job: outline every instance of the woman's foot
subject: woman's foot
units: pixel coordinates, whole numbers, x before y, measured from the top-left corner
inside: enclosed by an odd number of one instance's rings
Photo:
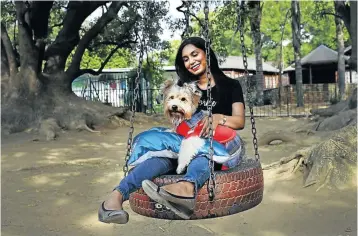
[[[193,183],[185,181],[182,181],[177,183],[166,185],[162,187],[161,188],[170,193],[174,195],[185,197],[194,197],[194,194],[195,188]]]
[[[163,205],[169,209],[181,218],[184,219],[190,219],[190,218],[194,211],[195,205],[195,198],[191,196],[188,197],[178,196],[180,194],[184,193],[184,194],[188,195],[188,193],[177,191],[178,187],[190,188],[188,184],[188,186],[180,184],[176,184],[171,186],[167,185],[176,193],[170,193],[157,185],[149,180],[144,180],[142,183],[143,190],[151,199],[158,203]],[[178,195],[173,195],[177,193]]]
[[[122,208],[123,198],[121,194],[117,191],[113,191],[110,195],[107,201],[103,202],[100,207],[98,213],[98,217],[99,221],[106,223],[126,224],[128,222],[129,218],[129,214],[125,211]]]
[[[107,210],[122,210],[123,198],[120,192],[116,190],[112,191],[108,198],[104,203],[104,208]]]

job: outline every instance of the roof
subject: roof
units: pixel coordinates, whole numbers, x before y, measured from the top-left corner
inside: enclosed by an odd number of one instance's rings
[[[315,49],[311,51],[311,52],[301,59],[301,62],[302,66],[308,65],[327,64],[333,63],[337,63],[338,59],[338,52],[333,50],[329,48],[324,45],[320,45]],[[283,70],[283,72],[285,72],[295,70],[294,62],[293,64]],[[344,57],[346,61],[350,58],[348,56],[344,56]]]
[[[352,46],[349,46],[345,48],[344,53],[344,54],[348,56],[349,55],[351,55]]]
[[[244,70],[243,60],[242,56],[227,56],[225,60],[219,67],[222,69],[235,69]],[[256,62],[255,58],[249,57],[247,58],[248,66],[248,70],[251,71],[256,71]],[[273,72],[278,73],[279,71],[278,69],[269,64],[265,62],[263,62],[263,71],[266,72]]]

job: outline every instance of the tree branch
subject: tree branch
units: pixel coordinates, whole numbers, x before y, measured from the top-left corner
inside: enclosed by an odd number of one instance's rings
[[[103,45],[114,46],[121,45],[124,43],[121,43],[113,41],[104,41],[96,43],[92,46],[94,47],[101,46],[99,45]],[[130,41],[132,40],[125,42],[127,43],[137,43],[136,39],[135,41]],[[122,36],[121,38],[123,38]]]
[[[346,2],[342,1],[339,1],[335,0],[334,2],[336,13],[338,13],[343,21],[350,35],[352,34],[350,27],[351,21],[350,10],[350,6],[344,3]]]
[[[48,24],[50,13],[50,11],[53,5],[53,1],[34,1],[31,3],[30,18],[31,27],[34,33],[35,39],[40,38],[46,38],[48,34]]]
[[[197,20],[201,28],[204,28],[204,24],[202,22],[195,14],[191,13],[189,9],[188,8],[187,12],[181,9],[182,8],[189,3],[185,3],[185,1],[182,1],[182,5],[179,6],[175,9],[178,11],[184,14],[184,17],[187,13],[190,17],[191,16]]]
[[[85,69],[79,70],[71,77],[72,81],[71,82],[78,77],[84,74],[88,73],[94,75],[98,75],[102,72],[104,68],[107,64],[116,51],[121,48],[131,48],[130,44],[135,43],[137,42],[133,41],[129,41],[131,40],[120,43],[117,43],[115,48],[111,50],[107,57],[101,64],[100,68],[96,71],[92,69]]]
[[[119,45],[118,45],[113,49],[111,51],[105,60],[102,62],[100,67],[98,71],[99,71],[100,74],[104,68],[114,54],[116,52],[117,52],[118,49],[122,47]]]
[[[8,60],[6,54],[7,53],[1,53],[1,74],[0,79],[1,83],[5,80],[7,80],[10,76],[9,65]],[[1,50],[2,52],[6,51],[3,44],[3,42],[1,39]]]
[[[325,11],[323,11],[319,14],[322,16],[327,15],[331,15],[341,19],[343,19],[342,16],[339,15],[331,12]]]
[[[76,74],[80,68],[80,64],[83,55],[91,40],[95,38],[103,29],[110,22],[117,17],[118,11],[127,3],[123,2],[113,2],[110,6],[107,12],[103,15],[100,18],[94,26],[84,35],[79,43],[75,53],[73,57],[72,62],[69,68],[66,72],[69,78],[73,77],[72,75]],[[128,34],[128,32],[138,19],[139,15],[136,15],[132,21],[126,23],[123,31],[125,32],[122,37]],[[121,41],[120,39],[117,41]]]
[[[86,18],[100,6],[106,4],[106,2],[96,1],[85,1],[81,2],[77,1],[70,1],[67,6],[67,12],[63,20],[63,26],[55,40],[47,49],[44,56],[46,63],[44,71],[47,73],[52,73],[64,70],[67,58],[78,43],[80,39],[79,32],[82,24]]]
[[[4,25],[2,21],[1,24],[1,42],[5,51],[5,54],[3,51],[2,54],[6,55],[7,60],[9,69],[9,72],[10,76],[14,76],[18,71],[18,66],[16,61],[16,57],[14,49],[12,45],[5,26]]]
[[[40,71],[42,70],[42,62],[44,58],[45,48],[46,44],[45,43],[45,39],[47,38],[48,34],[48,25],[50,14],[50,9],[51,11],[53,5],[53,1],[35,1],[31,3],[30,18],[30,26],[34,33],[35,45],[37,47],[38,53],[38,63],[37,70]]]
[[[16,11],[18,23],[19,46],[20,60],[20,66],[24,68],[29,67],[33,69],[37,73],[38,54],[32,38],[32,31],[29,24],[30,21],[29,16],[29,6],[24,3],[25,2],[15,1]]]

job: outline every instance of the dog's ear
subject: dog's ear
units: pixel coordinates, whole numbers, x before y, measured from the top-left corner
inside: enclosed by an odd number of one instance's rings
[[[190,82],[192,83],[184,83],[184,85],[183,86],[188,88],[191,91],[193,99],[193,103],[195,104],[196,107],[199,103],[200,99],[202,95],[202,92],[201,91],[197,86],[195,82]]]
[[[175,81],[173,80],[169,79],[165,81],[162,86],[161,91],[164,96],[166,96],[166,95],[171,87],[175,84]]]
[[[184,83],[184,85],[183,86],[189,89],[193,95],[194,96],[198,96],[199,98],[199,100],[202,95],[202,93],[198,88],[195,82],[190,82],[192,83]]]

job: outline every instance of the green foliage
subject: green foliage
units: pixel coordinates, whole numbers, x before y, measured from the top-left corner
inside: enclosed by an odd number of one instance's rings
[[[169,44],[166,50],[164,50],[160,51],[158,55],[161,60],[163,61],[163,65],[170,66],[174,66],[175,64],[175,59],[177,51],[181,43],[181,40],[173,40],[167,43],[169,43]]]
[[[6,1],[1,1],[1,22],[5,24],[5,26],[13,25],[16,19],[16,11],[15,7],[14,2],[9,0],[4,0]]]
[[[68,3],[68,1],[54,1],[53,6],[50,13],[49,24],[49,28],[48,26],[49,31],[49,35],[47,41],[48,45],[49,44],[55,41],[55,39],[62,27],[62,22],[65,16],[66,12],[66,7]]]
[[[277,65],[279,61],[279,55],[282,31],[284,28],[283,41],[283,54],[284,66],[287,66],[294,61],[292,42],[291,17],[290,11],[291,5],[291,1],[263,1],[261,25],[262,43],[262,56],[265,61],[272,61]],[[321,44],[323,44],[335,50],[336,48],[336,42],[334,16],[321,14],[324,12],[332,12],[333,6],[333,0],[328,0],[324,1],[300,1],[302,32],[302,41],[301,52],[303,57]],[[212,39],[212,47],[220,56],[233,55],[241,55],[241,49],[239,37],[239,32],[235,34],[237,26],[237,22],[236,1],[228,1],[214,12],[210,12],[210,23]],[[245,23],[244,31],[245,33],[245,44],[247,48],[248,56],[254,56],[253,45],[248,17],[244,15]],[[192,18],[191,23],[194,32],[193,35],[200,35],[201,31],[199,23]],[[349,45],[349,37],[347,29],[344,27],[344,36],[345,44]],[[198,11],[197,17],[203,21],[203,15],[202,11]],[[285,21],[286,13],[288,16]]]
[[[5,1],[1,1],[1,21],[5,26],[5,27],[7,30],[10,40],[16,45],[16,44],[18,40],[16,34],[17,36],[18,31],[15,23],[16,21],[16,11],[14,3],[11,1],[7,0]],[[16,41],[14,43],[14,36]]]
[[[135,65],[135,55],[129,50],[131,49],[118,49],[118,51],[113,55],[105,66],[104,68],[123,68],[130,67]],[[81,69],[85,69],[89,68],[94,69],[99,69],[105,58],[114,47],[115,46],[108,46],[107,50],[107,54],[103,52],[102,51],[102,55],[96,52],[92,51],[86,50],[83,56],[81,63]],[[70,60],[67,62],[69,63],[72,61]]]

